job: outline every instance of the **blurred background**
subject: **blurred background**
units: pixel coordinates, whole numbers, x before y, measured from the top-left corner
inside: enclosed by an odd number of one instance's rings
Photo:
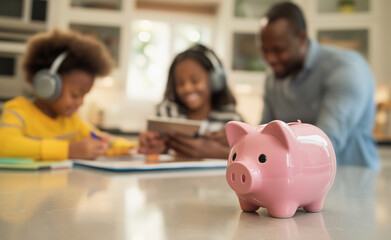
[[[97,80],[80,111],[81,116],[89,122],[112,132],[136,133],[145,128],[145,119],[155,114],[155,105],[162,100],[169,66],[174,56],[195,43],[202,43],[214,49],[222,61],[228,75],[228,82],[238,101],[238,110],[247,122],[256,125],[261,120],[263,85],[265,77],[265,63],[259,53],[259,47],[256,40],[259,27],[259,20],[270,6],[280,0],[0,0],[0,110],[5,101],[19,95],[31,95],[31,88],[25,83],[21,65],[21,57],[25,49],[26,40],[35,33],[50,30],[56,27],[73,29],[85,34],[92,35],[104,42],[116,63],[115,71],[110,76]],[[323,43],[356,50],[362,54],[371,65],[377,84],[376,100],[378,108],[374,133],[379,142],[391,140],[391,98],[390,94],[391,80],[391,26],[391,0],[294,0],[304,11],[308,25],[309,35]]]

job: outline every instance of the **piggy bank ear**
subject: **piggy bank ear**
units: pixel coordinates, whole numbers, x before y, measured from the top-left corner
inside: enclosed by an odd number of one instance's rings
[[[231,121],[226,124],[226,133],[228,142],[230,147],[232,148],[235,144],[242,136],[246,135],[254,129],[252,126],[242,122],[235,121]]]
[[[296,141],[296,137],[288,125],[284,122],[279,120],[275,120],[266,125],[262,132],[264,134],[268,134],[274,136],[289,150],[293,149],[294,145]]]

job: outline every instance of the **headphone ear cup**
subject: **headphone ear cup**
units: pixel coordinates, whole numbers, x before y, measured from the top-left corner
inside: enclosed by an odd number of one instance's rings
[[[209,77],[209,81],[211,90],[213,93],[218,92],[222,90],[226,87],[226,77],[224,71],[221,69],[214,69],[210,72]]]
[[[34,75],[33,82],[33,88],[36,96],[41,99],[52,101],[56,100],[60,95],[62,87],[62,83],[61,76],[57,74],[50,74],[49,70],[45,69],[43,69]]]
[[[211,50],[207,49],[204,49],[206,50],[200,52],[209,60],[209,61],[212,66],[212,68],[209,74],[209,82],[212,93],[218,92],[222,90],[226,87],[226,77],[225,72],[220,62],[217,57]]]

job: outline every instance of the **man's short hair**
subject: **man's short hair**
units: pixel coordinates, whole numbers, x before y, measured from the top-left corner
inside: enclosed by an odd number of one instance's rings
[[[293,27],[294,33],[298,33],[302,31],[306,32],[306,22],[303,14],[301,10],[296,4],[289,2],[284,2],[273,5],[268,11],[265,16],[267,19],[269,24],[280,19],[284,19],[288,20],[289,24]]]

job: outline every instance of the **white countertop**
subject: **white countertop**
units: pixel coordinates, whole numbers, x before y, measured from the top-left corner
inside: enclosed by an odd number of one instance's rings
[[[326,198],[324,209],[318,213],[308,213],[300,209],[291,219],[277,219],[269,216],[264,208],[254,213],[246,213],[242,212],[235,194],[229,187],[225,179],[225,170],[196,170],[141,172],[133,173],[115,173],[79,167],[66,171],[21,172],[0,170],[0,236],[1,240],[12,239],[95,239],[151,239],[155,240],[164,239],[288,239],[389,239],[391,235],[391,157],[391,149],[386,148],[380,152],[384,162],[382,170],[378,172],[363,168],[351,167],[338,168],[335,183]]]

